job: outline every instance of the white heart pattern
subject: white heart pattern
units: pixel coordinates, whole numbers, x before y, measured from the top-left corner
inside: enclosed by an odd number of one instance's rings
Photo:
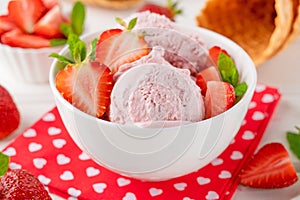
[[[199,185],[203,185],[207,184],[211,182],[211,179],[210,178],[202,177],[201,176],[197,178],[197,181]]]
[[[226,170],[222,170],[218,177],[221,179],[224,179],[231,178],[231,176],[232,176],[230,172]]]
[[[122,178],[118,178],[117,181],[118,186],[121,187],[125,186],[130,184],[132,182],[128,179],[127,179],[120,177]]]
[[[215,166],[223,164],[223,159],[219,158],[215,158],[211,163],[214,167]]]
[[[92,185],[93,188],[95,192],[99,193],[103,193],[105,189],[106,187],[107,189],[107,184],[103,183],[96,183]]]
[[[11,147],[8,148],[2,153],[8,156],[15,156],[16,155],[16,151],[15,148]]]
[[[97,175],[100,174],[100,170],[93,167],[89,167],[86,169],[86,173],[88,177],[92,177]]]
[[[127,192],[126,195],[121,199],[124,200],[136,200],[136,198],[135,194],[131,193],[132,192]]]
[[[38,143],[32,142],[31,142],[28,147],[28,149],[30,152],[34,152],[38,151],[42,149],[42,145]]]
[[[86,153],[82,152],[79,156],[79,159],[82,160],[89,160],[90,158]]]
[[[43,121],[50,122],[55,121],[55,115],[53,113],[49,113],[47,114],[43,117]]]
[[[64,171],[63,174],[60,175],[60,179],[64,181],[67,181],[75,179],[74,178],[74,176],[72,172],[67,170],[68,171]]]
[[[179,191],[184,191],[187,186],[187,184],[183,182],[184,183],[178,183],[174,184],[175,189]]]
[[[195,200],[188,197],[184,197],[183,200]]]
[[[233,151],[230,157],[232,160],[239,160],[243,158],[243,154],[239,151]]]
[[[11,170],[16,169],[20,169],[23,167],[21,165],[14,162],[10,162],[9,165],[9,167]]]
[[[40,175],[37,177],[39,181],[45,185],[48,185],[51,181],[51,179],[43,175]]]
[[[269,94],[264,94],[264,96],[262,98],[262,102],[265,103],[270,103],[274,101],[275,99],[273,95]]]
[[[252,109],[256,107],[257,105],[257,103],[253,101],[252,103],[251,101],[248,107],[248,109]]]
[[[214,200],[219,199],[219,197],[218,193],[217,193],[214,191],[209,191],[206,196],[205,198],[208,200]]]
[[[46,159],[42,158],[35,158],[34,160],[33,158],[33,162],[34,166],[38,169],[41,169],[46,165],[47,161]]]
[[[49,127],[48,130],[48,134],[51,136],[57,135],[61,133],[63,131],[59,128],[53,127]]]
[[[81,190],[76,189],[76,188],[71,187],[69,188],[68,189],[68,194],[74,197],[79,197],[81,194]]]
[[[255,111],[252,116],[252,119],[256,121],[263,120],[265,117],[264,113],[263,113],[259,111]]]
[[[149,192],[152,197],[160,195],[164,192],[162,191],[164,190],[155,188],[151,188],[150,187]]]
[[[244,131],[244,132],[242,136],[242,139],[247,140],[251,140],[255,138],[255,134],[251,131],[248,130]]]
[[[255,90],[257,93],[264,92],[262,91],[266,90],[266,86],[261,84],[257,84]]]
[[[66,146],[67,141],[66,143],[66,140],[62,139],[54,139],[52,142],[55,147],[59,149],[61,149],[65,144]]]
[[[63,154],[58,154],[56,158],[58,165],[63,165],[67,164],[71,162],[71,159]]]
[[[23,135],[24,137],[29,138],[35,137],[37,134],[36,130],[31,128],[27,130],[23,133]]]

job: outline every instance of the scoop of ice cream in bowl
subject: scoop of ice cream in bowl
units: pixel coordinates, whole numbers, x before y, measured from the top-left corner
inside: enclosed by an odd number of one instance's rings
[[[253,95],[256,83],[256,70],[252,61],[245,51],[235,43],[223,36],[205,29],[194,27],[185,27],[170,21],[165,17],[147,12],[143,12],[132,15],[125,20],[118,20],[122,26],[112,29],[86,35],[82,38],[83,42],[78,38],[69,39],[69,46],[63,49],[51,66],[49,80],[62,121],[75,143],[95,161],[106,168],[126,176],[148,181],[161,181],[185,175],[198,170],[208,164],[226,149],[238,131],[242,123]],[[82,50],[85,44],[91,46],[91,50]],[[75,46],[80,46],[79,51],[71,49]]]

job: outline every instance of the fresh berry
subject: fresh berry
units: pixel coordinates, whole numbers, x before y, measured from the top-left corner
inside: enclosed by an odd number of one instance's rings
[[[15,130],[16,130],[19,125],[20,121],[20,114],[18,109],[13,99],[9,93],[5,88],[0,85],[0,139],[3,139]]]
[[[11,30],[15,28],[15,26],[13,22],[11,20],[8,15],[2,15],[4,16],[0,16],[0,36],[4,33]]]
[[[213,117],[224,112],[230,108],[234,105],[235,97],[234,89],[232,85],[230,83],[218,81],[208,81],[207,84],[207,89],[205,99],[204,98],[205,104],[205,117],[208,118]]]
[[[168,4],[165,6],[160,5],[153,3],[147,3],[140,8],[139,11],[139,12],[148,11],[162,15],[166,16],[167,17],[173,21],[174,21],[175,16],[181,13],[182,12],[181,10],[177,8],[177,3],[172,1],[173,0],[168,0]]]
[[[290,159],[288,153],[282,144],[278,143],[269,143],[264,146],[258,151],[241,172],[239,176],[240,176],[240,183],[246,186],[257,188],[279,188],[286,187],[295,183],[298,179],[295,169],[292,164]]]
[[[34,33],[38,35],[42,36],[46,38],[62,38],[63,36],[60,29],[61,24],[64,22],[63,18],[60,12],[60,9],[58,5],[56,5],[43,16],[34,26]]]
[[[33,33],[34,29],[34,24],[43,16],[47,9],[46,8],[41,0],[16,0],[14,1],[10,1],[8,5],[9,16],[10,16],[18,27],[22,30],[27,33]]]
[[[58,0],[42,0],[43,3],[45,7],[49,10],[55,6],[58,5]]]
[[[79,109],[91,115],[98,117],[102,117],[106,110],[110,102],[110,94],[113,86],[112,81],[113,83],[112,75],[109,68],[96,62],[87,63],[83,63],[78,66],[70,65],[67,66],[57,74],[56,79],[56,87],[63,97]]]
[[[5,175],[1,177],[0,184],[0,199],[11,200],[33,199],[38,200],[51,200],[51,198],[40,181],[33,175],[27,171],[22,169],[13,169],[15,170],[8,171]]]
[[[201,93],[204,97],[205,96],[207,88],[207,82],[210,81],[221,81],[220,75],[219,72],[216,67],[212,66],[211,66],[199,72],[196,77],[196,83],[201,89]]]
[[[106,65],[111,69],[112,73],[115,73],[122,64],[129,63],[139,59],[149,53],[149,49],[147,44],[142,35],[139,35],[130,31],[135,25],[130,25],[133,21],[129,22],[128,28],[122,20],[121,24],[126,28],[124,30],[118,29],[111,29],[103,32],[99,37],[96,49],[96,59],[97,61]],[[132,19],[135,20],[137,19]]]
[[[228,56],[230,55],[225,51],[227,50],[222,49],[218,46],[214,46],[209,49],[209,54],[212,60],[217,67],[218,61],[218,59],[221,52],[226,54]]]
[[[37,48],[50,47],[50,40],[42,37],[40,36],[29,34],[24,33],[17,29],[14,29],[1,35],[1,42],[12,47],[31,48]]]

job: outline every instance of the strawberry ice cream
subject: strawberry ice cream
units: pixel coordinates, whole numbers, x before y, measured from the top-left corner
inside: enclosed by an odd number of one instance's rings
[[[200,121],[204,118],[205,113],[203,100],[200,91],[200,89],[191,78],[189,70],[176,68],[169,64],[164,64],[150,63],[148,64],[142,64],[130,68],[121,75],[116,82],[111,94],[110,117],[110,121],[124,124],[157,122],[161,121],[172,122],[180,122],[184,123]]]

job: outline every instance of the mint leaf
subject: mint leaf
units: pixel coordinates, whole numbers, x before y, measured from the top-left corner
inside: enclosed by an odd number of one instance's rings
[[[8,169],[9,160],[9,156],[6,155],[0,152],[0,176],[3,176],[6,172]]]
[[[85,8],[83,4],[79,1],[77,1],[74,5],[71,14],[71,24],[73,32],[78,35],[81,35],[83,31],[83,27],[85,18]]]
[[[126,23],[122,18],[116,17],[115,19],[118,24],[119,22],[119,24],[127,29],[127,24]]]
[[[70,34],[68,38],[68,42],[70,52],[72,57],[75,62],[75,63],[79,63],[85,59],[86,57],[86,44],[81,40],[80,40],[79,36],[74,34]]]
[[[52,53],[48,56],[50,57],[58,59],[59,62],[66,64],[74,63],[74,62],[63,56],[56,53]]]
[[[58,38],[59,39],[51,39],[50,41],[50,45],[53,46],[61,46],[66,44],[67,42],[67,40],[66,39],[62,39]]]
[[[127,29],[128,30],[132,30],[135,26],[137,22],[137,18],[133,18],[129,23]]]
[[[67,38],[70,33],[74,33],[73,29],[72,29],[71,25],[70,25],[66,23],[62,23],[60,26],[60,29],[64,36]]]
[[[293,132],[289,131],[286,133],[286,137],[290,147],[291,151],[295,154],[298,159],[300,159],[300,128],[298,127],[295,128],[298,130],[298,133]]]
[[[244,95],[246,92],[248,88],[247,84],[244,82],[238,84],[234,87],[235,95],[236,97],[240,97]]]
[[[93,62],[96,58],[96,48],[98,40],[96,37],[91,43],[91,52],[90,57]]]
[[[223,81],[228,82],[234,86],[234,88],[237,84],[239,79],[239,75],[236,67],[234,62],[232,58],[225,54],[226,53],[221,52],[219,55],[218,60],[218,68],[220,72]]]

